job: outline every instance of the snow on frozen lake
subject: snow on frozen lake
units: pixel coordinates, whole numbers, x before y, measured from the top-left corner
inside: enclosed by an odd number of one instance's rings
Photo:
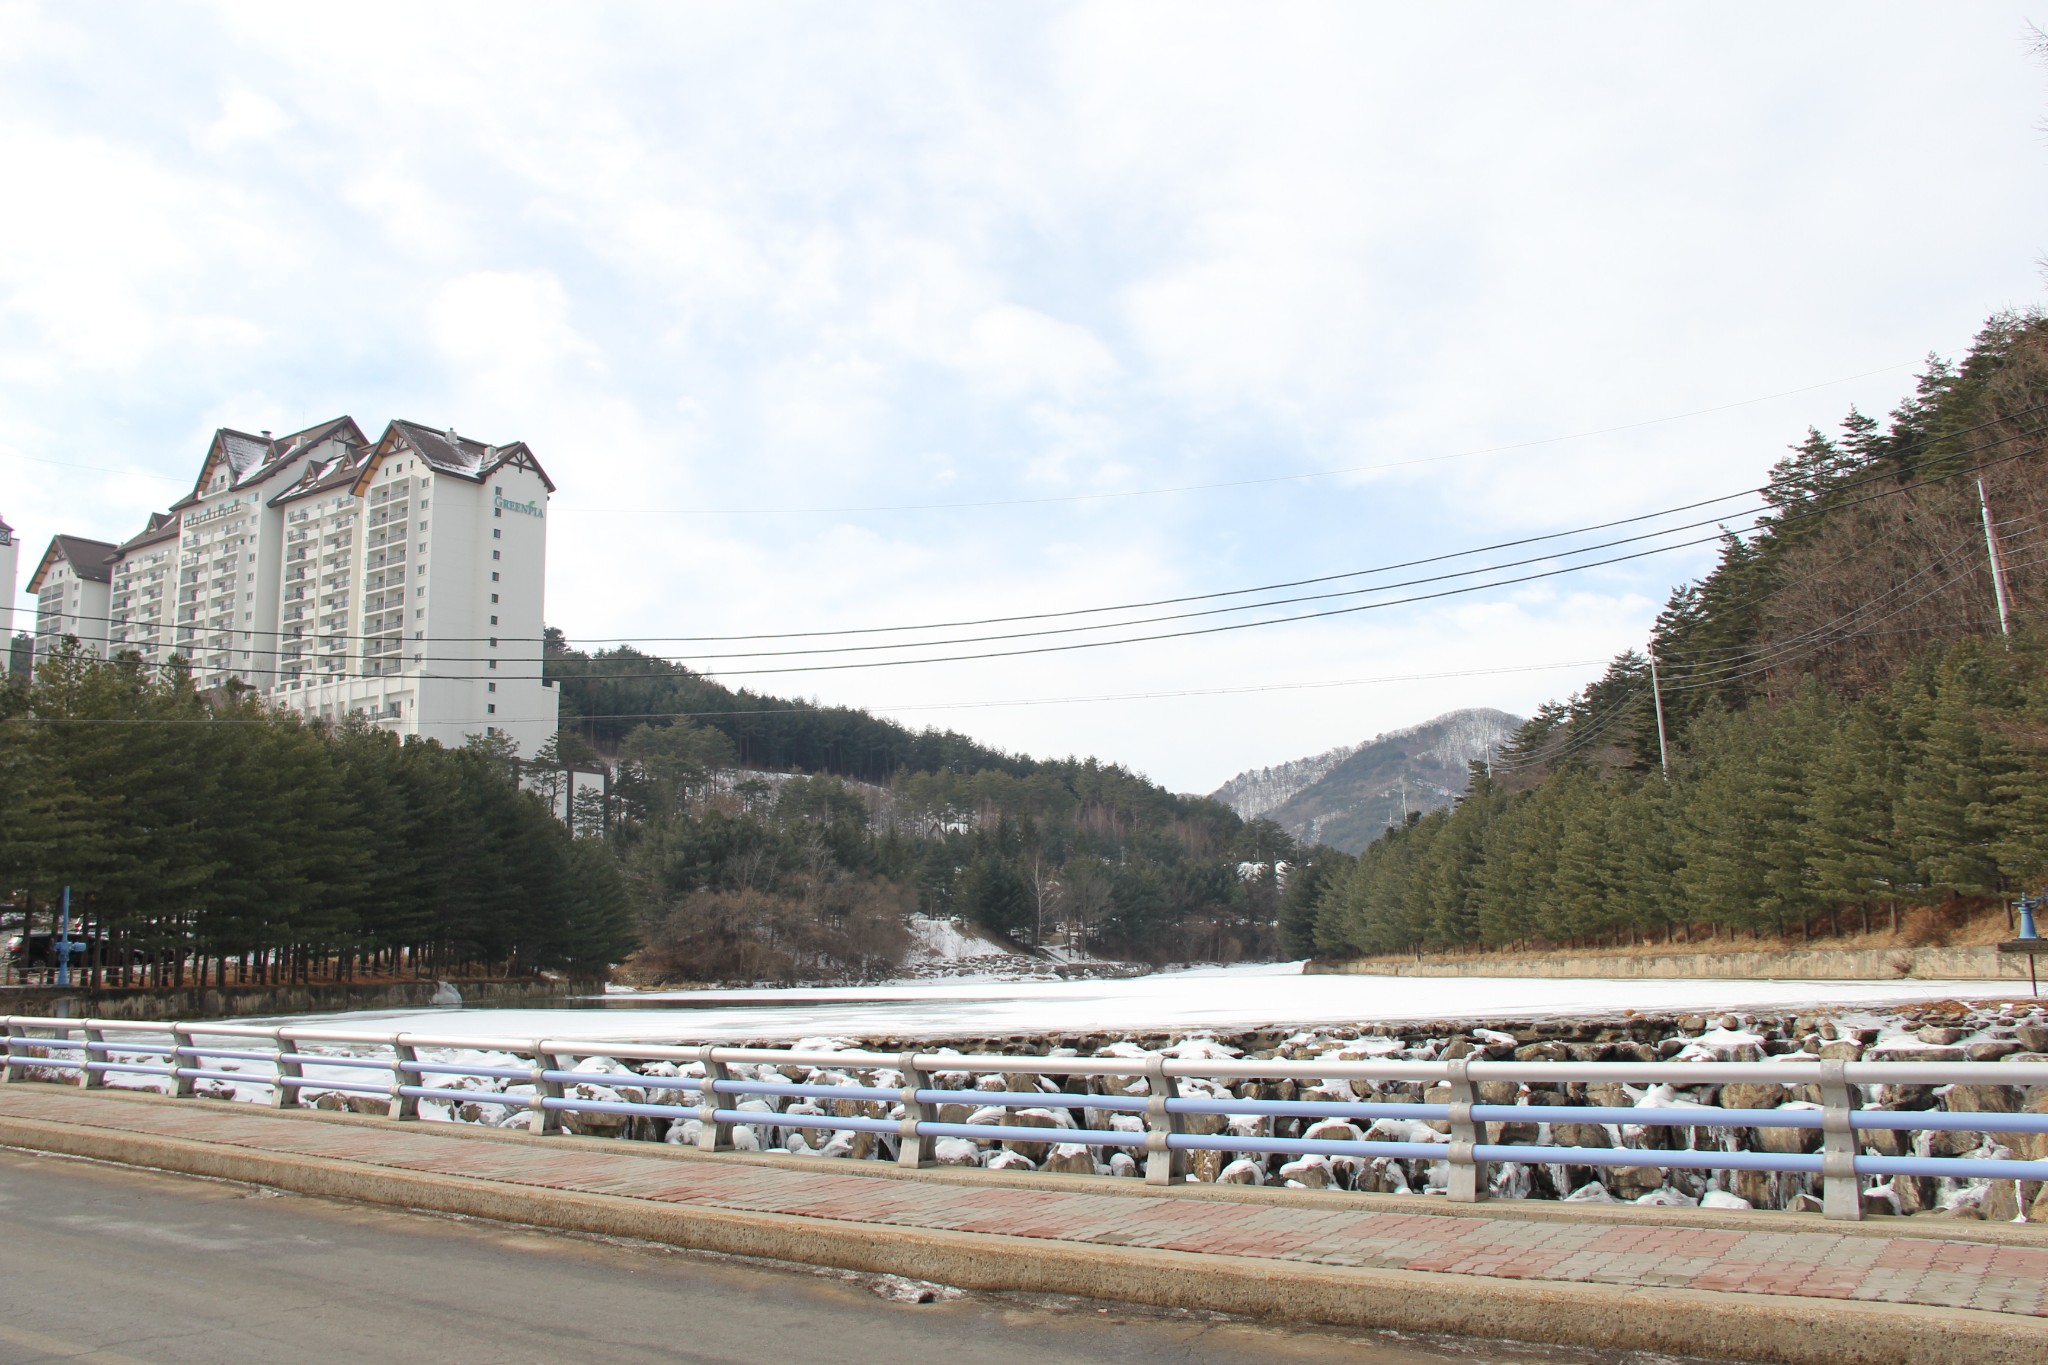
[[[1480,1021],[1594,1015],[1632,1009],[1648,1012],[1781,1011],[1809,1007],[1879,1008],[1929,999],[2009,998],[2017,988],[2004,982],[1655,980],[1303,976],[1300,962],[1200,969],[1113,980],[995,982],[949,981],[873,987],[656,992],[612,995],[582,1008],[442,1008],[303,1016],[293,1020],[468,1036],[594,1038],[677,1043],[914,1035],[935,1038],[1046,1032],[1128,1033],[1465,1019]]]

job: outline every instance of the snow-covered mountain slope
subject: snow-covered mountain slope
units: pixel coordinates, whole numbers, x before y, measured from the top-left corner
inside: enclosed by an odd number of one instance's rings
[[[1245,819],[1256,818],[1280,806],[1300,791],[1321,779],[1358,749],[1359,745],[1344,745],[1312,756],[1238,774],[1211,794],[1212,798],[1229,806]]]
[[[1494,756],[1522,722],[1518,718],[1492,708],[1453,711],[1424,723],[1311,757],[1240,774],[1212,795],[1246,818],[1268,817],[1306,843],[1321,842],[1353,852],[1361,851],[1380,831],[1411,813],[1448,806],[1466,787],[1469,763]]]

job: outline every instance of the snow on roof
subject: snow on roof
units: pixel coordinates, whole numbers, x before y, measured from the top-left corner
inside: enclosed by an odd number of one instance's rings
[[[393,419],[379,448],[388,444],[394,434],[438,472],[452,474],[480,482],[494,470],[508,465],[530,470],[539,476],[548,490],[554,492],[554,485],[524,442],[494,445],[459,435],[452,427],[436,429],[423,424],[402,419]]]
[[[350,447],[342,455],[310,463],[301,475],[270,501],[272,506],[277,506],[334,488],[352,486],[361,476],[369,461],[371,453],[367,447]]]
[[[176,538],[181,530],[181,518],[178,513],[151,513],[146,528],[141,532],[120,544],[118,553],[123,556],[130,551],[152,544]]]

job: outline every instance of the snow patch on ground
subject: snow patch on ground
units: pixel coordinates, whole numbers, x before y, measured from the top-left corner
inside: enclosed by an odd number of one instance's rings
[[[1999,982],[1643,980],[1303,976],[1300,962],[1165,972],[1123,979],[1045,980],[958,977],[867,987],[650,992],[599,997],[613,1008],[397,1010],[296,1017],[290,1022],[506,1037],[610,1038],[671,1043],[838,1037],[998,1037],[1014,1033],[1192,1031],[1330,1025],[1362,1026],[1459,1017],[1493,1020],[1587,1017],[1633,1010],[1717,1015],[1726,1010],[1777,1012],[1807,1008],[1872,1010],[1871,1023],[1883,1022],[1886,1009],[1918,1001],[2005,997],[2012,987]],[[1733,1029],[1717,1031],[1720,1050],[1737,1051],[1742,1043]]]
[[[905,963],[947,964],[1019,956],[1008,947],[994,942],[964,927],[956,920],[918,916],[909,921],[914,943]]]

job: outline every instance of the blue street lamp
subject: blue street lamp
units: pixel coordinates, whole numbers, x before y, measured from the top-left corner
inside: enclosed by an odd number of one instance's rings
[[[58,977],[57,984],[61,987],[67,987],[71,984],[70,963],[72,948],[71,937],[70,888],[67,884],[63,889],[58,938],[56,949],[58,961]]]

